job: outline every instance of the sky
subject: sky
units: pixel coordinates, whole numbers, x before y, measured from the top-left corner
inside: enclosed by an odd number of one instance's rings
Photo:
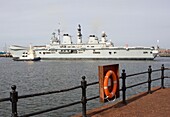
[[[162,48],[170,48],[169,42],[170,38],[170,0],[0,0],[0,51],[4,46],[15,45],[19,45],[28,46],[29,44],[36,45],[43,45],[48,44],[53,32],[57,32],[57,29],[60,29],[62,34],[67,33],[71,35],[74,43],[76,42],[77,32],[77,27],[79,23],[82,27],[83,43],[87,42],[89,34],[94,34],[100,38],[101,36],[101,32],[105,31],[107,35],[107,39],[112,41],[115,46],[124,46],[128,43],[128,46],[154,46],[158,45]]]

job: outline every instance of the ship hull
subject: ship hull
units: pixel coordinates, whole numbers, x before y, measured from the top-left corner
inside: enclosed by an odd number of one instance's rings
[[[36,56],[36,57],[40,57],[43,60],[154,60],[158,53],[155,49],[147,47],[131,47],[127,48],[123,47],[118,47],[100,48],[58,48],[50,47],[54,49],[44,48],[34,48],[34,49]],[[27,51],[28,50],[19,48],[17,49],[11,49],[13,54],[14,58],[21,57],[21,55]]]
[[[41,60],[154,60],[154,58],[41,58]]]
[[[53,51],[45,50],[47,51],[36,51],[36,55],[43,59],[44,60],[60,59],[65,60],[72,60],[74,59],[79,60],[77,59],[86,60],[105,60],[109,59],[114,60],[153,60],[156,56],[158,54],[154,54],[152,49],[148,48],[141,49],[137,48],[130,49],[130,48],[127,50],[123,48],[113,48],[111,49],[87,49],[82,51],[80,48],[80,50],[74,50],[74,52],[72,50],[68,49],[69,52],[64,51],[66,52],[64,53],[63,51],[65,50],[60,49]],[[77,52],[75,53],[74,53],[75,51]],[[63,53],[60,52],[62,51]]]
[[[13,60],[16,61],[40,61],[42,59],[39,57],[31,59],[27,58],[29,59],[25,58],[26,59],[20,59],[19,57],[14,57]]]

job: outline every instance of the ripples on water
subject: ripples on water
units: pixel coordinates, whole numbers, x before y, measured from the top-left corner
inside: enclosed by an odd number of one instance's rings
[[[14,61],[10,58],[0,58],[0,73],[1,71],[0,80],[0,98],[9,97],[9,93],[11,90],[11,85],[16,85],[19,95],[42,92],[46,91],[59,90],[75,86],[80,85],[81,79],[82,76],[86,76],[87,83],[98,81],[98,66],[112,64],[119,64],[119,69],[121,74],[122,69],[126,70],[127,75],[130,74],[140,72],[147,71],[149,65],[151,65],[152,69],[156,69],[160,68],[162,64],[165,64],[165,67],[170,67],[170,58],[157,58],[153,61],[126,61],[120,60],[122,61],[116,60],[55,60],[51,61],[29,62],[20,62]],[[44,96],[24,99],[18,100],[18,111],[19,115],[50,108],[55,107],[77,101],[81,100],[81,89],[77,89],[77,90],[69,92],[50,95],[51,96]],[[47,113],[41,115],[41,117],[48,117],[46,116],[54,117],[58,117],[69,116],[81,112],[81,104],[73,106],[63,109],[61,109]],[[11,107],[10,102],[2,102],[0,105],[0,116],[4,117],[11,115]],[[127,90],[127,95],[130,96],[143,91],[147,91],[147,84],[141,86],[130,89]],[[128,79],[127,84],[128,85],[142,81],[147,81],[147,74]],[[99,95],[98,92],[98,85],[87,88],[87,97],[95,96]],[[99,99],[97,99],[87,103],[87,109],[97,107],[103,105],[99,103]],[[160,72],[152,75],[159,78]],[[166,85],[169,86],[170,80],[166,79]],[[155,82],[154,86],[160,85],[160,81]],[[36,115],[39,117],[40,115]]]

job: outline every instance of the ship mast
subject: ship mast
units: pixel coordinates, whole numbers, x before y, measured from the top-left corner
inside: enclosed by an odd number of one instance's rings
[[[58,40],[60,44],[60,29],[58,29]]]
[[[78,29],[77,38],[77,44],[82,44],[82,40],[81,27],[79,23],[78,27],[77,31]]]

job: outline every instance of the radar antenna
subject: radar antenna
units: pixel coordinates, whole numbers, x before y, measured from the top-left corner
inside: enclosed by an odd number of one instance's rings
[[[82,42],[82,40],[81,27],[79,23],[77,30],[78,31],[77,34],[77,44],[81,44]]]

